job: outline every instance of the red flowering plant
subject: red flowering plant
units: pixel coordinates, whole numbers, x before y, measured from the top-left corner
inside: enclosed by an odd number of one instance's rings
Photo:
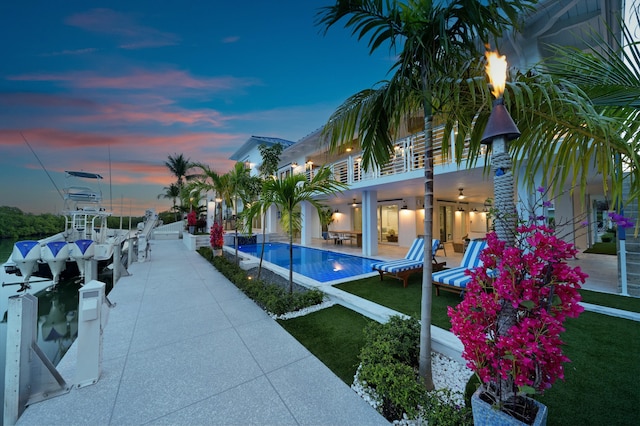
[[[224,231],[222,225],[218,224],[219,223],[214,223],[210,230],[210,244],[212,248],[217,249],[221,249],[224,243],[223,239]]]
[[[192,210],[188,213],[187,218],[188,227],[189,226],[196,226],[197,224],[197,215],[195,211],[193,210]]]
[[[545,392],[558,378],[564,379],[563,363],[570,361],[562,352],[561,334],[564,330],[563,323],[567,317],[576,317],[584,310],[579,304],[581,298],[578,291],[587,277],[578,267],[570,267],[566,261],[576,256],[577,252],[573,245],[557,237],[553,229],[546,225],[544,216],[532,215],[532,219],[518,226],[514,245],[509,247],[493,232],[487,235],[487,247],[480,255],[484,265],[468,273],[472,279],[467,285],[464,299],[456,308],[447,308],[452,325],[451,331],[460,338],[464,346],[463,357],[482,382],[482,391],[490,403],[513,415],[509,407],[519,407],[524,396]]]

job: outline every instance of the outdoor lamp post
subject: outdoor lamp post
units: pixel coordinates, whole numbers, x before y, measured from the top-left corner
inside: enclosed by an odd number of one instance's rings
[[[497,212],[494,221],[495,230],[499,239],[512,246],[515,240],[515,231],[517,218],[514,197],[514,183],[511,158],[508,152],[507,142],[518,138],[521,134],[504,105],[503,93],[505,88],[507,65],[505,56],[500,56],[495,52],[487,52],[487,64],[486,71],[489,77],[493,95],[497,98],[493,101],[493,107],[482,137],[481,143],[491,146],[492,156],[491,162],[494,173],[494,206]]]

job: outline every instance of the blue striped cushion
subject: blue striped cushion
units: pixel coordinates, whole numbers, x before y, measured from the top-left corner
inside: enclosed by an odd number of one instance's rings
[[[423,261],[424,257],[424,238],[416,238],[413,243],[404,259],[407,259],[417,261]]]
[[[435,282],[463,288],[470,282],[471,277],[465,274],[466,270],[470,269],[472,270],[482,265],[483,263],[480,259],[480,253],[487,246],[486,241],[482,240],[475,240],[470,242],[465,252],[460,266],[459,267],[437,272],[432,274],[432,281]]]
[[[432,246],[432,256],[435,260],[435,256],[440,244],[440,240],[438,239],[433,239]]]
[[[487,243],[483,240],[475,240],[470,242],[464,254],[461,262],[460,267],[469,269],[478,267],[482,265],[482,261],[480,259],[480,252],[486,248]]]
[[[396,273],[404,271],[423,267],[423,261],[415,261],[407,259],[402,259],[385,262],[381,262],[375,263],[371,265],[372,269],[390,273]]]
[[[465,288],[472,278],[464,273],[468,268],[459,267],[433,273],[432,278],[433,282],[434,282]]]

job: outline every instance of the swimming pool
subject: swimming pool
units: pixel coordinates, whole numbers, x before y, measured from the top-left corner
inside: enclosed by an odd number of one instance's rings
[[[294,245],[293,250],[293,271],[307,277],[320,282],[326,282],[366,274],[372,272],[371,265],[379,260],[371,259],[340,253]],[[266,243],[263,260],[284,268],[289,269],[289,245],[284,243]],[[244,253],[260,258],[261,244],[252,245],[241,245],[237,248]]]

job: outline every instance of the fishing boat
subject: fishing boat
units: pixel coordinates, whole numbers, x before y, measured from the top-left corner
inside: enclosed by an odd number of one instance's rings
[[[65,218],[65,229],[57,234],[37,241],[31,240],[19,241],[15,243],[10,259],[5,266],[5,272],[22,276],[23,280],[18,291],[25,291],[32,288],[32,276],[39,276],[37,289],[32,289],[35,292],[58,284],[61,275],[67,270],[69,262],[74,262],[81,279],[85,277],[88,262],[95,260],[109,264],[114,261],[113,256],[116,245],[122,246],[129,234],[127,230],[108,229],[107,219],[112,213],[106,210],[102,205],[103,198],[100,186],[102,175],[81,171],[65,171],[65,184],[63,192],[64,208],[62,214]],[[41,266],[48,265],[48,271]]]

